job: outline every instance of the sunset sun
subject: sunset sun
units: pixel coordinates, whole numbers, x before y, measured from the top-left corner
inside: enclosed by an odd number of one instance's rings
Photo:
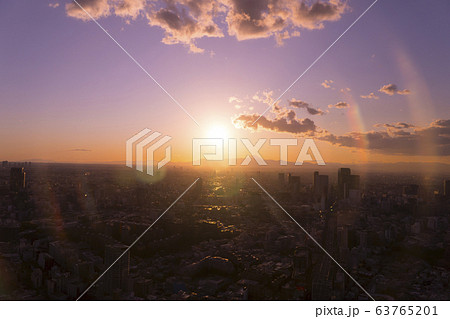
[[[207,131],[206,136],[209,138],[224,138],[222,139],[228,138],[228,134],[229,135],[227,130],[224,126],[219,124],[214,124],[216,125],[212,125]]]

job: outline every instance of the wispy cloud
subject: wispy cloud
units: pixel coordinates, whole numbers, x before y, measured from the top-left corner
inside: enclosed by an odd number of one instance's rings
[[[372,92],[370,94],[366,95],[361,95],[361,98],[366,99],[373,99],[377,100],[380,98],[377,96]]]
[[[331,84],[335,82],[332,80],[324,80],[321,84],[322,87],[327,88],[331,88]]]

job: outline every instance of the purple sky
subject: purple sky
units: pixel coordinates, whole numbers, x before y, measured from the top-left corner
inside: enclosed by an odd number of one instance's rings
[[[279,100],[280,110],[272,110],[265,115],[267,122],[260,122],[255,134],[247,121],[252,114],[260,114],[269,106],[260,99],[267,92],[273,91],[272,98],[278,97],[373,1],[290,1],[266,1],[220,0],[212,10],[203,1],[151,1],[143,7],[145,0],[90,0],[79,1],[137,61],[195,117],[200,128],[90,20],[82,20],[83,16],[70,0],[25,0],[0,2],[0,135],[1,158],[9,160],[41,159],[60,161],[120,161],[124,159],[124,140],[145,127],[173,136],[179,150],[174,160],[184,160],[190,156],[190,137],[207,137],[211,126],[224,126],[231,137],[265,137],[314,136],[330,161],[344,161],[362,150],[367,156],[348,159],[397,161],[402,159],[450,162],[449,60],[450,2],[417,0],[405,1],[379,0],[355,26],[288,92]],[[320,109],[324,114],[313,115],[304,107],[288,107],[291,99],[305,101],[311,110]],[[314,122],[314,130],[303,126],[305,117]],[[276,39],[284,34],[288,38],[278,45]],[[372,93],[377,99],[361,98]],[[344,108],[330,107],[341,102]],[[290,109],[295,112],[294,118],[288,116]]]

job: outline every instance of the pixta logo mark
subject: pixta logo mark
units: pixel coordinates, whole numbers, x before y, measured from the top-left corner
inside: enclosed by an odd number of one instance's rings
[[[135,166],[138,171],[144,172],[144,151],[146,148],[146,174],[153,176],[154,174],[154,165],[158,170],[171,161],[171,147],[170,145],[165,148],[165,157],[161,161],[154,163],[154,152],[173,138],[169,136],[161,136],[162,134],[156,131],[150,134],[151,130],[146,128],[141,131],[130,138],[126,142],[126,166],[133,168],[133,145],[136,149],[135,154],[136,163]]]

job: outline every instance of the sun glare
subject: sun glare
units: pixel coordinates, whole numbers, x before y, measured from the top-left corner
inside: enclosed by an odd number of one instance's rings
[[[210,128],[207,132],[207,137],[210,138],[222,138],[224,139],[228,137],[228,133],[225,127],[221,125],[215,125],[211,127]]]

